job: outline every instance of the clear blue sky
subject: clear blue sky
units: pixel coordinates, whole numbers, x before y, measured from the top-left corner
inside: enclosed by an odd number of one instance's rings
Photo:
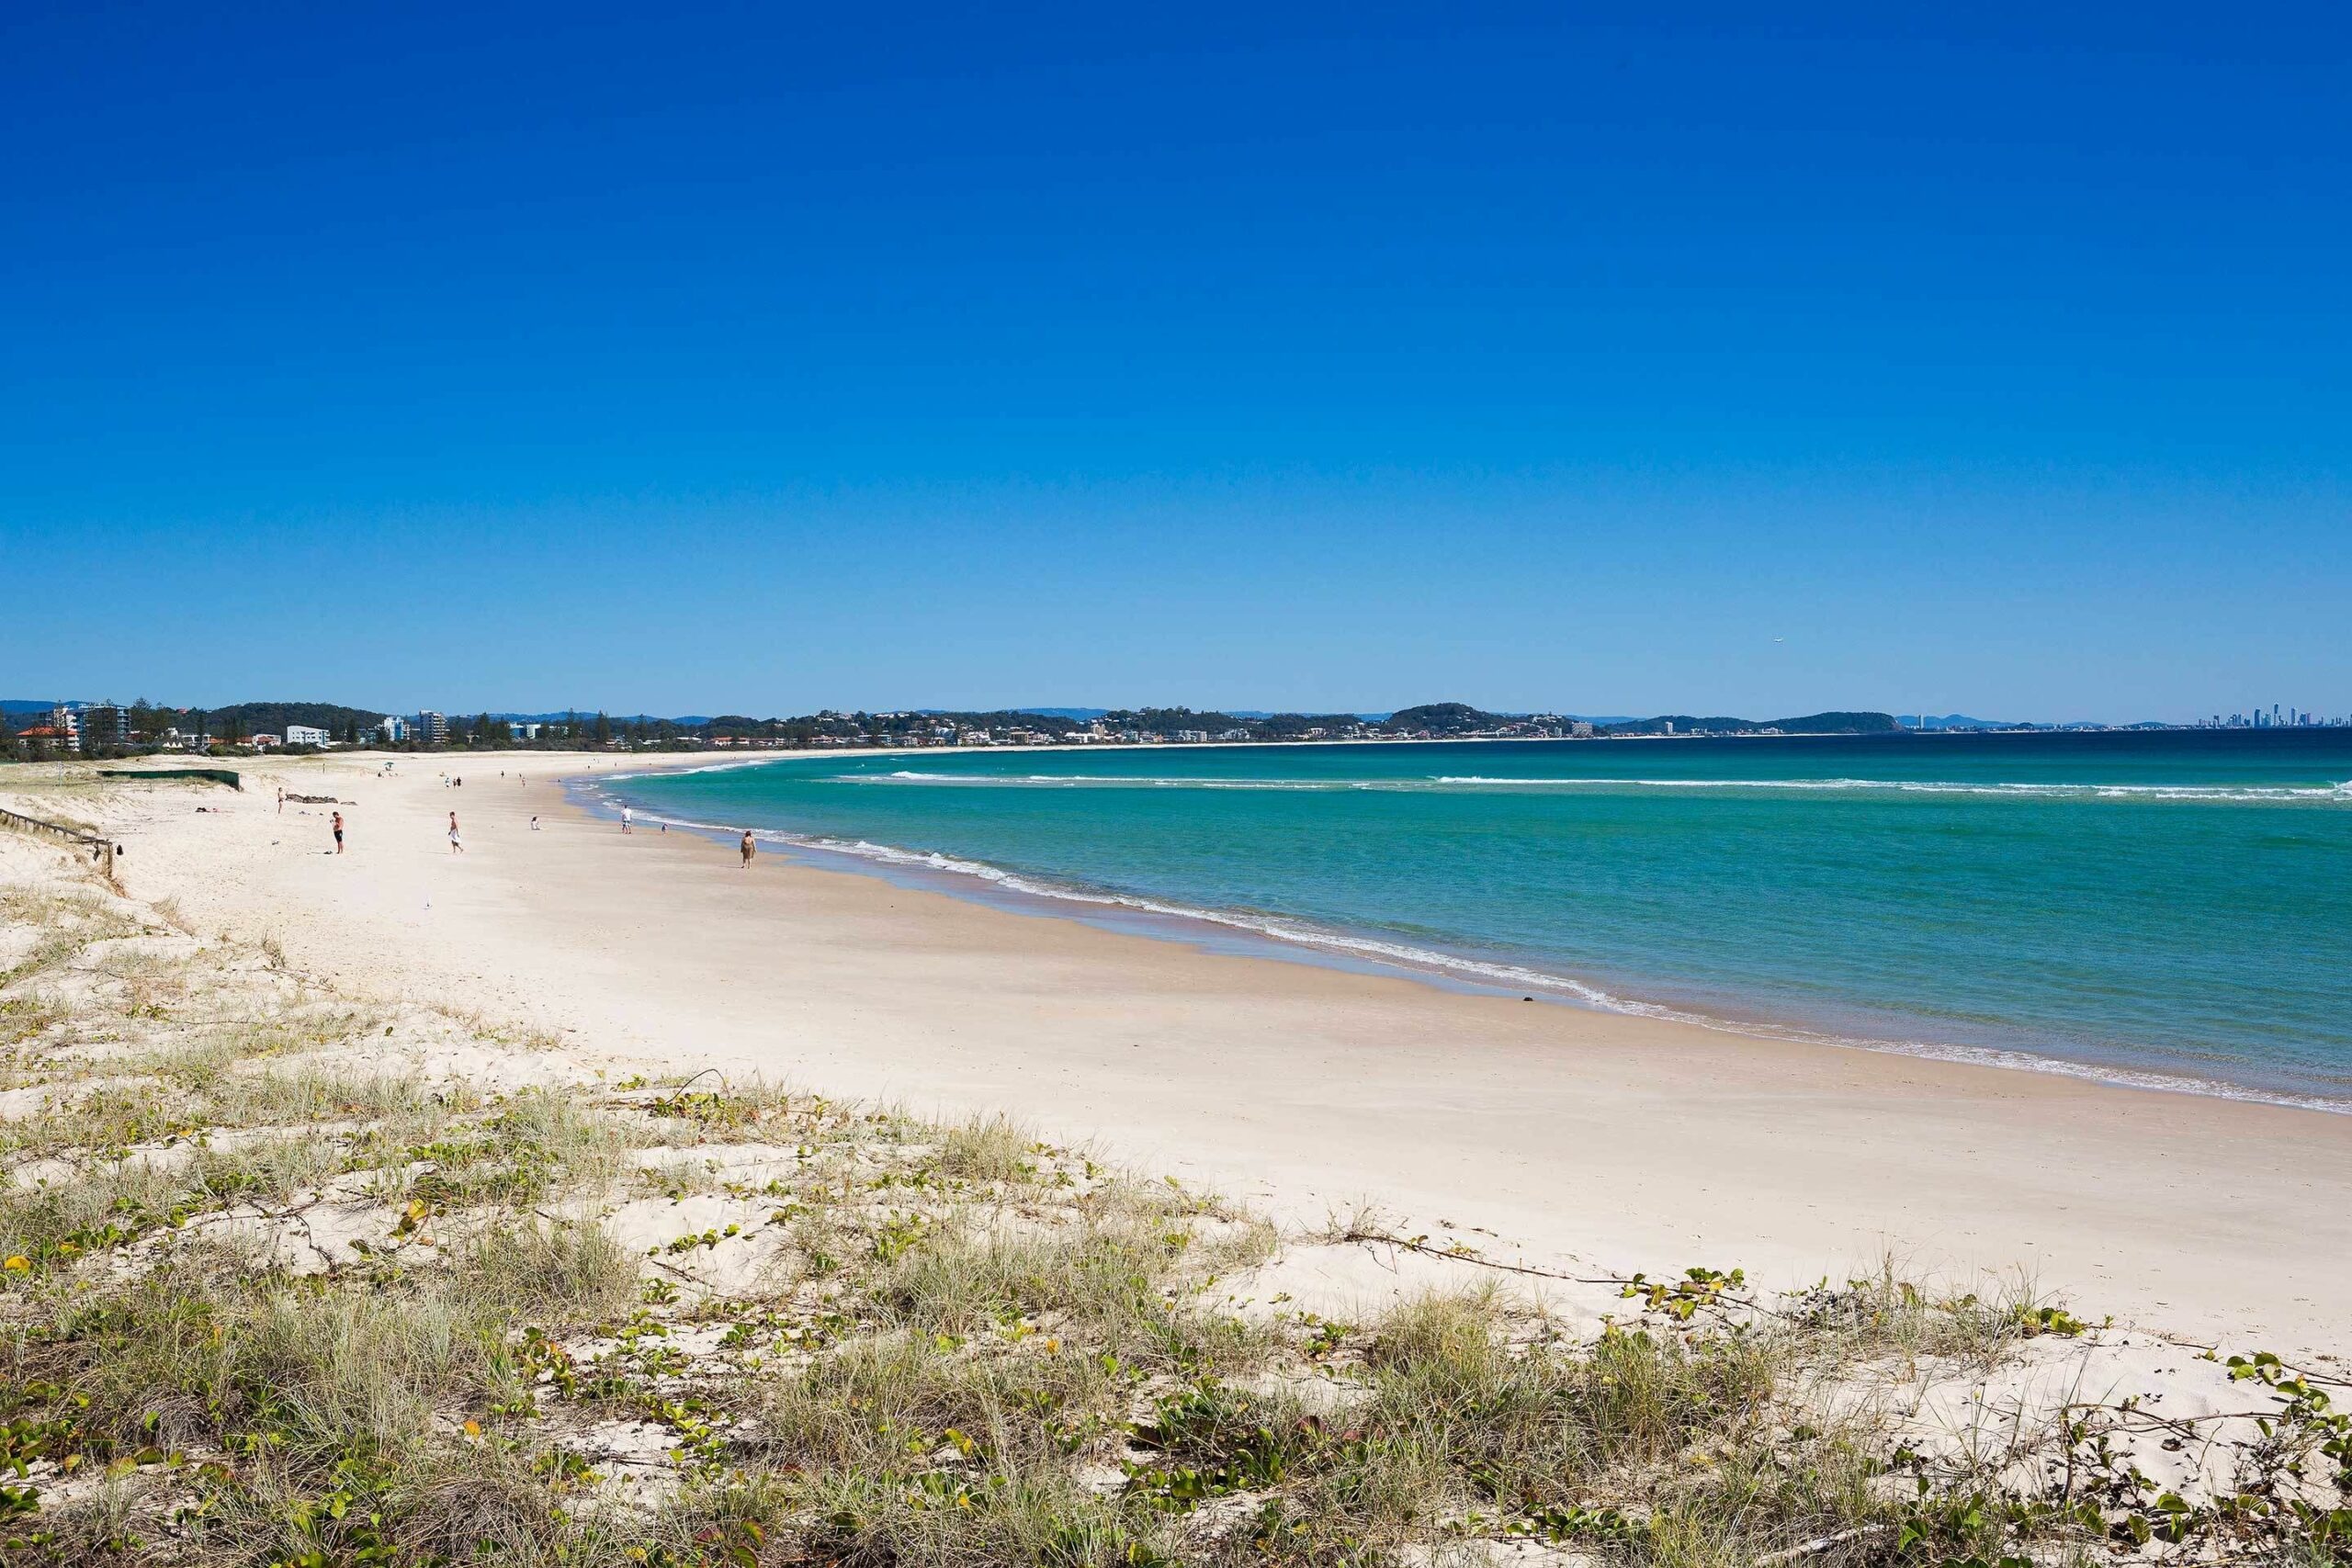
[[[1376,708],[1452,697],[1507,707],[1778,714],[1833,705],[2046,717],[2190,716],[2259,702],[2352,709],[2352,23],[2341,6],[1686,8],[1430,6],[563,6],[11,5],[1,17],[0,695],[711,711],[1044,703]]]

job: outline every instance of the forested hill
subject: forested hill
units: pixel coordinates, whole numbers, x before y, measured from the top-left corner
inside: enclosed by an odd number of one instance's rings
[[[1518,716],[1488,712],[1461,702],[1444,702],[1414,705],[1393,712],[1380,726],[1381,729],[1401,733],[1427,732],[1439,736],[1465,734],[1494,729],[1512,722]]]

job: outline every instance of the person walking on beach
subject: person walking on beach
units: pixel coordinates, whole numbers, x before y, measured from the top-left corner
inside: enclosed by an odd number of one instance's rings
[[[447,836],[452,854],[458,854],[464,852],[457,813],[453,810],[449,815]]]
[[[529,827],[532,831],[540,831],[539,818],[535,813],[530,818]]]
[[[285,795],[282,785],[277,787],[276,794],[277,813],[282,815]]]
[[[628,806],[623,806],[621,812],[621,830],[626,833],[632,832],[632,810]]]
[[[334,853],[339,854],[344,853],[345,829],[344,820],[339,810],[332,813],[332,831],[335,847]]]
[[[742,869],[748,869],[756,855],[756,847],[752,833],[748,829],[742,833],[740,847]]]

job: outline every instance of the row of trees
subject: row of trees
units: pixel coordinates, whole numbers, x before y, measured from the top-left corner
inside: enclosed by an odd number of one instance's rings
[[[386,741],[381,714],[322,703],[245,703],[213,709],[169,707],[141,699],[129,706],[127,731],[119,742],[109,708],[104,724],[88,725],[81,755],[101,757],[153,752],[201,735],[209,750],[235,752],[249,749],[254,735],[283,737],[295,726],[322,730],[333,743],[424,751],[445,749],[682,749],[712,743],[805,747],[819,744],[923,744],[971,730],[1042,733],[1061,739],[1087,727],[1070,716],[1012,710],[872,713],[831,711],[789,718],[727,715],[688,722],[643,715],[616,718],[605,712],[537,720],[512,720],[486,713],[448,717],[445,739],[437,741],[413,717],[401,742]],[[1360,723],[1353,716],[1279,716],[1273,720],[1247,720],[1218,713],[1176,708],[1145,708],[1105,715],[1109,727],[1162,733],[1195,728],[1224,732],[1240,726],[1274,739],[1318,727],[1336,731]],[[26,715],[14,726],[0,720],[0,759],[38,760],[67,752],[60,743],[18,736]]]

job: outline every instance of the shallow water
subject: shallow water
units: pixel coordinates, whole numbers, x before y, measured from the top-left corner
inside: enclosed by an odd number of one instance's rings
[[[2058,735],[1003,750],[962,754],[828,755],[627,780],[628,798],[677,820],[741,829],[1051,897],[1205,919],[1306,947],[1631,1010],[1684,1016],[1760,1033],[1840,1040],[2352,1109],[2352,729]]]

